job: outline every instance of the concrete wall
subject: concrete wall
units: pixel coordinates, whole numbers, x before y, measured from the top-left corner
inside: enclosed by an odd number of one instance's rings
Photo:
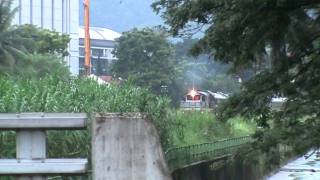
[[[209,162],[203,163],[185,168],[184,169],[176,170],[173,174],[173,179],[176,180],[261,180],[263,179],[263,175],[262,175],[259,167],[254,164],[248,165],[245,164],[241,161],[236,161],[230,162],[226,161],[224,162],[220,162],[224,164],[224,165],[216,167],[216,163],[220,163],[218,162]]]
[[[171,178],[165,161],[158,134],[156,129],[150,120],[143,115],[136,113],[131,113],[129,114],[99,114],[93,122],[92,128],[92,160],[93,176],[95,180],[170,180]]]

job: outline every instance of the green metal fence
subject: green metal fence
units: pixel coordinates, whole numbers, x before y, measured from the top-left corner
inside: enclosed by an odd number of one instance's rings
[[[174,148],[172,148],[165,152],[166,159],[168,163],[170,170],[173,171],[182,167],[205,160],[213,160],[217,158],[230,155],[236,151],[240,147],[244,145],[252,142],[254,140],[249,136],[242,136],[244,137],[239,137],[221,140],[210,143],[197,144],[193,145]]]

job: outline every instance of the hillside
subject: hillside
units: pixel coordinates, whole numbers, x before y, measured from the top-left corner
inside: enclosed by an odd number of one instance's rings
[[[153,26],[161,24],[162,22],[161,18],[155,14],[150,6],[155,0],[95,0],[91,2],[91,26],[105,27],[119,32],[127,31],[135,27],[139,27]],[[80,24],[83,25],[83,0],[79,0],[80,8]]]

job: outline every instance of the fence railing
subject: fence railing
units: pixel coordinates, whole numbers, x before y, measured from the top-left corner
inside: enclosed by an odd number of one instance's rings
[[[86,114],[78,113],[77,114],[71,113],[24,113],[20,114],[0,114],[0,130],[2,131],[13,130],[17,132],[16,137],[16,159],[0,159],[0,175],[16,175],[18,180],[45,180],[47,175],[64,174],[66,175],[71,174],[79,174],[86,173],[88,163],[87,159],[47,159],[46,156],[47,151],[46,146],[46,130],[52,129],[57,130],[65,129],[67,130],[82,129],[86,128],[86,121],[87,117]]]
[[[205,102],[196,102],[198,101],[193,102],[189,102],[181,101],[180,103],[180,107],[186,109],[194,109],[196,110],[204,108],[208,108],[208,104]]]
[[[172,171],[189,165],[195,163],[205,160],[213,160],[219,157],[229,155],[233,153],[241,146],[252,142],[254,140],[249,136],[245,136],[241,137],[233,138],[222,140],[217,141],[210,143],[206,143],[198,144],[187,146],[172,148],[165,152],[165,154],[170,170]]]
[[[16,175],[18,180],[46,180],[48,175],[73,175],[86,173],[88,164],[88,159],[47,159],[46,156],[47,151],[46,146],[46,130],[58,130],[65,129],[63,130],[85,129],[87,119],[86,114],[64,113],[23,113],[19,114],[0,114],[0,131],[4,131],[13,130],[17,132],[16,137],[16,159],[0,159],[0,175]],[[169,149],[165,154],[169,167],[171,171],[188,165],[206,160],[211,160],[234,153],[239,147],[253,141],[250,136],[245,136],[243,137],[231,138],[210,143],[206,143]],[[97,128],[97,132],[101,129]]]

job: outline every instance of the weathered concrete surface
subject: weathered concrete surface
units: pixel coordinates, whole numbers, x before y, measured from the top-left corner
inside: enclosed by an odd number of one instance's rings
[[[319,180],[320,178],[320,153],[313,153],[313,151],[311,151],[306,154],[310,154],[307,159],[303,157],[298,158],[284,166],[276,173],[266,179],[270,180],[295,180],[299,179],[308,180]]]
[[[210,162],[206,162],[174,171],[173,174],[173,179],[176,180],[258,180],[262,179],[262,175],[259,174],[258,167],[255,165],[247,165],[240,161],[228,162],[227,158],[216,161],[214,160]]]
[[[138,113],[133,113],[117,114],[113,113],[111,114],[98,114],[93,122],[92,129],[93,127],[92,144],[93,178],[96,180],[171,180],[170,174],[166,164],[157,131],[152,122],[143,115]]]

